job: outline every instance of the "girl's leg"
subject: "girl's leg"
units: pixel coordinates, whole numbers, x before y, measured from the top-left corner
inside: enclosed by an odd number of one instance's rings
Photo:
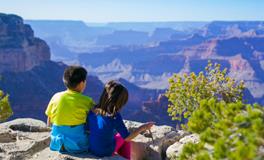
[[[129,142],[124,141],[123,145],[121,147],[118,152],[119,156],[120,154],[121,156],[126,158],[130,160],[131,158],[131,143]]]
[[[115,150],[114,152],[125,158],[130,160],[131,158],[131,147],[130,142],[126,142],[121,136],[120,134],[117,134],[116,133],[115,138],[116,143]]]
[[[136,142],[131,141],[130,143],[131,145],[131,160],[140,160],[144,159],[145,155],[146,157],[145,152],[146,149],[144,143]]]

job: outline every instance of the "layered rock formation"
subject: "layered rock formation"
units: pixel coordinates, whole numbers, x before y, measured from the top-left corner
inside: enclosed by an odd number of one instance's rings
[[[54,62],[50,60],[50,52],[48,47],[45,42],[37,38],[36,39],[30,26],[23,23],[23,20],[20,16],[1,14],[0,19],[0,89],[11,96],[9,97],[14,114],[11,119],[26,117],[39,119],[44,121],[46,117],[44,113],[48,103],[53,94],[60,91],[65,90],[62,80],[63,72],[66,66],[66,64]],[[119,80],[128,88],[130,95],[129,101],[123,111],[125,119],[136,120],[140,118],[136,113],[141,111],[142,102],[151,99],[156,99],[159,93],[155,90],[142,89],[124,80]],[[87,88],[83,94],[88,95],[97,101],[103,89],[103,84],[97,77],[91,76],[88,70]],[[62,30],[68,31],[67,26],[72,23],[61,22],[59,27],[62,27],[65,23],[66,27]],[[80,26],[86,27],[81,23],[75,27]],[[57,26],[55,31],[59,31]],[[52,27],[53,23],[49,22]],[[58,33],[62,34],[63,31]]]
[[[130,67],[131,68],[121,75],[130,75],[123,78],[141,87],[155,89],[163,89],[168,87],[168,83],[167,79],[174,73],[193,72],[198,73],[203,70],[209,60],[220,63],[223,68],[228,68],[228,73],[236,79],[246,81],[246,85],[254,99],[252,102],[257,102],[263,104],[264,90],[263,64],[264,60],[264,23],[261,21],[237,21],[231,22],[216,21],[207,24],[203,29],[192,32],[181,38],[172,38],[165,41],[161,41],[155,44],[135,47],[126,47],[122,46],[108,49],[102,52],[97,52],[79,55],[79,62],[84,65],[90,65],[93,70],[101,79],[120,76],[120,74],[115,72],[111,72],[111,68],[107,68],[99,72],[95,69],[100,68],[101,65],[111,63],[114,59],[118,59],[121,65]],[[249,100],[248,96],[245,100]],[[166,36],[166,33],[161,34]]]
[[[140,110],[135,113],[135,117],[138,117],[137,120],[140,121],[146,122],[151,121],[158,122],[158,124],[168,125],[171,126],[175,127],[179,124],[178,123],[177,121],[172,121],[170,116],[169,116],[167,112],[168,104],[168,100],[163,94],[159,94],[158,98],[156,99],[151,99],[147,101],[144,102],[142,107],[141,110]]]
[[[23,23],[23,19],[21,17],[14,15],[0,14],[0,73],[5,71],[20,72],[29,70],[45,61],[48,61],[50,58],[50,50],[47,44],[42,40],[38,38],[34,37],[33,31],[29,25]]]
[[[23,19],[21,17],[14,15],[0,14],[0,89],[11,96],[9,96],[11,105],[14,111],[14,116],[11,118],[26,117],[36,118],[44,120],[46,118],[44,114],[45,109],[49,100],[53,94],[59,91],[65,90],[62,80],[63,72],[66,66],[65,64],[53,62],[50,59],[50,50],[47,44],[41,39],[34,37],[33,31],[29,25],[23,23]],[[87,94],[96,100],[100,95],[103,85],[99,79],[92,76],[88,76],[88,86],[84,93]]]
[[[46,127],[45,123],[41,121],[32,119],[25,118],[27,119],[18,119],[8,122],[0,124],[0,159],[7,160],[67,160],[77,160],[81,159],[88,160],[100,159],[107,160],[122,160],[124,159],[118,156],[110,157],[99,158],[92,155],[89,152],[80,154],[74,154],[70,155],[66,154],[60,154],[56,152],[50,151],[49,146],[50,139],[49,135],[50,129]],[[166,159],[167,157],[166,152],[168,152],[168,155],[174,155],[174,153],[179,152],[181,148],[175,149],[173,145],[173,149],[167,150],[173,144],[177,142],[182,144],[187,141],[193,141],[198,138],[192,136],[188,136],[189,133],[179,130],[175,130],[174,128],[167,126],[152,126],[154,127],[151,129],[153,138],[152,140],[150,132],[145,132],[136,137],[132,145],[136,149],[138,154],[140,151],[145,159],[157,160]],[[142,123],[135,122],[131,121],[126,121],[125,123],[129,130],[132,131],[139,127]]]
[[[183,50],[183,55],[188,57],[189,65],[189,71],[193,71],[196,73],[200,72],[207,64],[207,62],[209,59],[215,62],[220,63],[223,67],[228,69],[229,75],[237,80],[237,81],[244,80],[246,86],[249,90],[252,95],[258,103],[264,103],[258,100],[263,98],[264,94],[264,77],[263,75],[264,71],[260,64],[264,58],[264,50],[263,46],[264,44],[264,40],[263,36],[254,36],[252,37],[242,37],[220,38],[213,39],[202,43],[198,45],[188,47]]]
[[[202,34],[207,37],[232,37],[237,36],[235,37],[246,36],[252,36],[259,35],[263,34],[263,29],[264,23],[261,21],[214,21],[206,25],[202,31]]]

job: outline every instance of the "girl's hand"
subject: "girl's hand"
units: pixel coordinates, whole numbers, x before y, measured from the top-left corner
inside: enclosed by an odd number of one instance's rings
[[[150,128],[156,123],[152,122],[149,122],[144,124],[138,128],[133,132],[124,140],[129,141],[130,141],[142,132],[148,130],[152,129]]]
[[[144,124],[140,127],[142,127],[142,131],[148,130],[152,129],[150,128],[156,123],[154,122],[148,122]]]

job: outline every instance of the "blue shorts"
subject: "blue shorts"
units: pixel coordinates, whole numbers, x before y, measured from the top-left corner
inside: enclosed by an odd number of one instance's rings
[[[51,136],[50,149],[54,151],[73,153],[77,153],[84,152],[88,151],[89,147],[88,135],[86,132],[85,134],[84,125],[80,125],[72,127],[73,126],[59,126],[53,125],[52,127]],[[62,151],[62,146],[65,149],[63,150]]]

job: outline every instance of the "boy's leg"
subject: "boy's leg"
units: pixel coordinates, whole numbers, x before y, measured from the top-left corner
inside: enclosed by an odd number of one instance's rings
[[[126,142],[121,136],[120,134],[116,134],[115,137],[116,144],[115,149],[115,151],[114,152],[125,158],[130,160],[131,156],[131,149],[130,142]]]

